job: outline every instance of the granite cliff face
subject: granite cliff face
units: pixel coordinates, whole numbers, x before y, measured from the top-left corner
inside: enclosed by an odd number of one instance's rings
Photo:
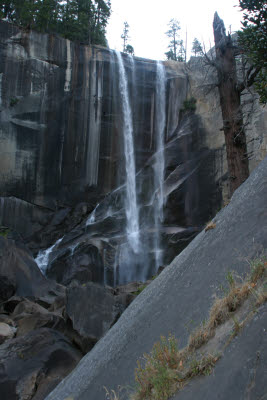
[[[49,270],[52,278],[62,274],[60,260],[70,258],[70,277],[82,252],[87,254],[86,268],[94,263],[98,272],[92,275],[94,280],[111,284],[136,279],[145,279],[155,272],[154,262],[159,249],[163,251],[162,264],[168,264],[189,242],[222,204],[227,195],[227,176],[220,110],[216,89],[209,90],[215,78],[197,57],[186,66],[182,63],[165,62],[166,94],[164,142],[165,172],[163,188],[165,205],[163,222],[159,228],[159,238],[155,239],[154,203],[158,188],[154,186],[155,167],[157,156],[156,130],[157,112],[157,63],[149,60],[122,55],[133,119],[133,139],[136,174],[136,192],[143,250],[132,270],[127,260],[134,259],[126,244],[126,222],[125,197],[126,163],[123,132],[123,108],[117,55],[107,48],[82,46],[58,37],[22,31],[6,22],[0,22],[0,153],[0,223],[18,231],[35,254],[41,248],[47,248],[64,235],[64,239],[56,249]],[[267,124],[266,114],[258,107],[247,130],[251,136],[249,146],[252,169],[266,153],[266,137],[263,133]],[[184,109],[184,100],[192,96],[196,98],[196,111]],[[248,96],[245,106],[249,107],[251,100]],[[126,276],[120,265],[126,265]],[[155,240],[161,244],[155,247]]]

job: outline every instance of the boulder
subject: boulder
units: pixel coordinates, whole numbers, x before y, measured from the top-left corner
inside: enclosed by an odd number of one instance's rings
[[[146,353],[150,352],[155,342],[159,341],[161,335],[167,336],[171,333],[178,339],[180,349],[186,345],[191,331],[208,318],[210,309],[214,301],[214,296],[219,294],[221,285],[227,285],[227,276],[230,270],[243,277],[251,271],[248,260],[252,260],[267,252],[267,157],[263,162],[256,168],[245,183],[235,192],[229,205],[221,210],[213,220],[213,229],[203,230],[189,245],[129,306],[118,321],[66,379],[45,400],[63,400],[69,396],[79,400],[98,400],[104,397],[104,386],[110,390],[122,386],[134,386],[134,373],[138,360]],[[217,398],[224,400],[233,399],[237,400],[263,398],[266,393],[266,358],[257,364],[257,350],[261,351],[266,327],[266,313],[264,312],[257,323],[257,315],[240,337],[238,335],[227,353],[228,360],[220,372],[220,392],[215,395],[207,389],[199,398],[198,392],[204,384],[206,377],[199,378],[196,389],[190,399],[196,398],[210,400]],[[234,374],[238,379],[238,392],[234,390],[237,397],[230,394],[236,383],[233,379],[229,380],[231,373],[231,352],[235,352],[238,362],[233,365]],[[253,386],[255,374],[259,377],[258,392],[249,397],[248,382]],[[215,367],[214,374],[216,374],[224,360],[222,359]],[[256,334],[258,343],[251,348]],[[256,372],[254,365],[258,365]]]
[[[9,299],[9,298],[13,296],[16,290],[16,285],[15,281],[12,277],[8,276],[0,275],[0,303],[5,301]]]
[[[26,296],[37,297],[47,303],[52,304],[56,296],[63,293],[64,289],[50,280],[49,282],[42,274],[28,249],[20,242],[10,239],[5,238],[0,236],[0,283],[4,284],[0,288],[0,293],[2,293],[2,301],[10,297],[15,293],[18,296]]]
[[[80,338],[79,346],[86,352],[90,350],[93,346],[111,327],[118,319],[125,307],[119,301],[119,299],[112,295],[110,291],[102,287],[92,283],[85,284],[87,285],[71,287],[67,289],[66,306],[66,314],[71,321],[73,328],[78,334]]]
[[[12,317],[17,327],[17,337],[22,336],[36,329],[44,327],[48,328],[52,328],[58,330],[64,330],[64,319],[59,315],[55,313],[51,312],[47,310],[43,307],[26,299],[18,304],[12,313]]]
[[[1,344],[8,339],[9,339],[13,338],[16,332],[16,329],[13,327],[5,323],[1,322],[0,323],[0,344]]]
[[[69,285],[74,279],[80,283],[85,283],[90,281],[99,283],[103,282],[103,270],[104,272],[103,262],[97,247],[89,243],[78,243],[78,246],[74,244],[69,247],[65,247],[51,263],[46,273],[47,277],[56,281],[64,285]]]
[[[22,337],[9,340],[0,346],[0,384],[1,400],[30,400],[28,399],[40,400],[44,398],[52,389],[57,384],[70,372],[81,358],[81,353],[71,345],[71,344],[62,334],[51,329],[43,328],[34,331]]]
[[[74,207],[61,208],[53,213],[50,211],[50,219],[45,226],[41,228],[38,232],[33,234],[27,238],[26,243],[36,257],[38,250],[48,248],[56,242],[60,238],[65,234],[73,229],[82,222],[82,221],[86,216],[92,210],[92,206],[87,203],[79,203]]]
[[[2,322],[9,325],[13,327],[15,327],[15,324],[13,320],[9,315],[5,314],[0,314],[0,322]]]
[[[8,299],[8,300],[1,304],[1,311],[4,313],[11,314],[14,310],[18,304],[24,300],[24,298],[19,296],[12,296],[12,297]]]

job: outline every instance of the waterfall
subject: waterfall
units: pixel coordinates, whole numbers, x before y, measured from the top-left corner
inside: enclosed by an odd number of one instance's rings
[[[87,219],[86,224],[86,228],[89,225],[91,225],[95,223],[95,214],[97,209],[99,205],[98,203],[92,212]]]
[[[39,252],[35,260],[36,263],[43,274],[45,275],[49,262],[49,257],[52,252],[57,245],[63,240],[63,237],[59,239],[50,247],[48,249],[39,251]]]
[[[118,60],[119,74],[119,86],[122,104],[123,124],[124,147],[124,151],[126,171],[126,197],[125,201],[126,217],[126,229],[128,241],[134,253],[137,253],[139,248],[139,221],[136,191],[136,177],[134,152],[133,133],[133,129],[132,112],[129,99],[128,85],[126,73],[121,54],[118,50],[116,54]]]
[[[164,195],[163,191],[165,163],[164,152],[164,138],[166,119],[166,77],[164,65],[158,61],[156,71],[156,100],[155,105],[156,109],[155,124],[156,155],[154,166],[154,185],[155,189],[154,210],[155,237],[154,243],[156,255],[156,268],[158,268],[162,262],[162,259],[160,245],[160,226],[163,221],[163,217]]]
[[[118,118],[117,125],[121,127],[122,153],[120,168],[125,168],[125,178],[116,189],[98,203],[84,222],[84,242],[91,244],[95,241],[100,244],[99,253],[103,258],[104,270],[104,283],[114,286],[137,280],[144,281],[156,273],[163,262],[163,250],[161,238],[164,202],[164,180],[165,162],[164,153],[166,118],[166,76],[164,64],[158,62],[154,71],[154,85],[150,89],[154,99],[151,109],[153,111],[151,119],[151,130],[153,134],[153,141],[150,150],[149,169],[140,170],[136,175],[134,139],[142,135],[137,120],[135,136],[133,122],[134,101],[131,96],[137,101],[142,92],[136,82],[135,60],[131,57],[117,52],[113,55],[116,60],[118,90],[115,114]],[[48,249],[39,253],[35,260],[44,274],[48,265],[57,256],[56,247],[59,241]],[[74,254],[80,240],[74,242],[71,236],[69,242],[65,237],[65,243],[69,243],[70,255]],[[142,220],[142,229],[138,226]],[[122,233],[122,224],[126,225]],[[140,192],[137,196],[137,188]]]

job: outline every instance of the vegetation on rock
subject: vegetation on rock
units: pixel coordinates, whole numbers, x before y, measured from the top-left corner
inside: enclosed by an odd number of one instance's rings
[[[179,37],[180,25],[179,21],[175,19],[171,19],[168,24],[169,28],[170,29],[166,32],[166,36],[171,39],[170,40],[169,45],[168,44],[169,51],[165,53],[166,56],[168,60],[181,61],[186,61],[186,52],[183,44],[183,40],[180,40]]]
[[[196,102],[197,100],[193,97],[191,97],[187,99],[183,102],[183,106],[182,110],[185,111],[189,111],[194,112],[196,109]]]
[[[130,39],[129,32],[129,25],[127,21],[125,21],[124,24],[123,32],[121,36],[121,38],[123,41],[123,52],[126,53],[133,55],[134,53],[134,49],[132,45],[128,44],[128,40]]]
[[[215,336],[217,327],[232,319],[233,321],[233,331],[227,334],[228,339],[223,348],[229,344],[233,337],[237,335],[248,320],[255,311],[255,305],[258,306],[267,301],[266,281],[267,263],[266,258],[264,257],[251,262],[251,271],[250,275],[239,283],[230,271],[227,275],[226,279],[228,283],[228,287],[223,298],[216,299],[210,311],[208,321],[205,322],[190,335],[188,345],[179,351],[177,339],[172,335],[167,338],[162,336],[158,342],[154,344],[152,351],[148,354],[144,354],[143,360],[137,362],[137,367],[135,373],[136,382],[137,382],[136,390],[131,396],[131,400],[166,400],[178,390],[180,390],[194,377],[198,375],[209,375],[218,360],[221,356],[219,353],[211,354],[206,350],[202,351],[203,347]],[[248,310],[244,320],[240,322],[235,318],[235,314],[239,308],[241,308],[249,297],[254,298],[254,304],[250,313]],[[118,400],[119,396],[112,390],[113,397],[107,397]]]
[[[237,49],[233,42],[232,36],[226,34],[224,23],[219,17],[216,12],[214,16],[213,26],[215,45],[215,59],[205,54],[207,62],[216,69],[218,80],[217,84],[220,97],[220,102],[222,113],[223,125],[222,129],[224,132],[226,147],[228,170],[230,185],[230,195],[248,178],[249,174],[246,137],[245,134],[243,116],[241,106],[241,94],[247,86],[252,84],[255,76],[255,70],[253,69],[248,71],[242,83],[239,83],[238,79],[236,63]]]
[[[107,45],[105,34],[105,29],[111,13],[111,5],[110,0],[69,0],[65,1],[59,0],[38,0],[34,1],[30,0],[0,0],[0,18],[4,19],[17,25],[29,29],[34,29],[41,32],[54,33],[60,34],[66,38],[72,40],[76,40],[86,44],[94,44]]]
[[[197,38],[194,38],[194,40],[192,44],[192,50],[191,50],[195,57],[196,56],[201,56],[203,55],[203,51],[202,46],[201,44]]]
[[[239,5],[242,11],[244,11],[244,18],[242,31],[238,32],[239,38],[239,43],[245,56],[249,62],[250,66],[248,68],[252,70],[254,67],[257,71],[257,75],[255,78],[255,86],[260,96],[260,101],[265,104],[267,101],[267,60],[266,56],[267,52],[267,4],[265,0],[240,0]]]

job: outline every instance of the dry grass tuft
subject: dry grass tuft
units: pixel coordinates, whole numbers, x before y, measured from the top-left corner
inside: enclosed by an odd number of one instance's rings
[[[211,222],[208,223],[205,228],[205,232],[207,232],[207,231],[215,228],[216,227],[216,223],[215,223],[211,221]]]
[[[217,327],[232,318],[234,323],[231,337],[236,336],[242,328],[245,322],[239,322],[234,316],[236,311],[245,301],[252,294],[256,296],[256,305],[258,306],[267,300],[266,282],[262,281],[266,277],[267,261],[262,259],[251,262],[251,273],[245,281],[237,283],[232,274],[229,271],[226,277],[229,287],[224,297],[216,299],[210,311],[208,321],[195,330],[189,338],[188,344],[183,350],[178,350],[178,346],[176,338],[172,335],[167,338],[162,336],[159,342],[155,343],[150,354],[144,354],[142,362],[138,361],[135,373],[135,377],[137,385],[135,393],[131,395],[131,400],[166,400],[178,390],[181,390],[190,379],[197,375],[206,375],[211,373],[212,369],[220,356],[212,355],[196,356],[196,351],[209,341],[215,335]],[[107,400],[119,400],[118,395],[112,390],[110,394],[106,389],[107,396]],[[213,229],[216,225],[212,223],[214,225],[208,229]]]
[[[159,342],[154,345],[150,354],[144,354],[144,361],[146,365],[142,366],[139,360],[138,365],[135,371],[135,376],[137,384],[137,391],[131,396],[131,400],[142,400],[146,399],[155,400],[166,400],[178,390],[183,388],[192,377],[199,375],[206,375],[210,374],[215,364],[219,357],[210,355],[195,359],[189,354],[188,348],[179,351],[177,345],[177,340],[171,335],[167,338],[162,336]]]
[[[105,386],[104,388],[106,393],[105,398],[105,400],[120,400],[119,397],[119,396],[114,390],[108,391],[108,390]]]
[[[230,286],[230,290],[227,295],[223,298],[217,298],[214,303],[210,311],[209,317],[208,321],[205,326],[198,327],[189,338],[188,349],[192,351],[199,349],[203,345],[207,343],[214,335],[217,327],[222,324],[231,317],[231,316],[243,303],[247,299],[253,288],[249,283],[245,283],[241,286],[237,287],[235,282],[231,282]]]
[[[265,285],[264,284],[263,288],[262,288],[257,292],[256,297],[256,306],[259,306],[267,301],[267,286]]]
[[[251,273],[250,280],[249,278],[250,283],[257,283],[257,281],[264,277],[265,273],[266,275],[267,265],[267,260],[265,256],[263,259],[258,259],[254,260],[251,264]]]

